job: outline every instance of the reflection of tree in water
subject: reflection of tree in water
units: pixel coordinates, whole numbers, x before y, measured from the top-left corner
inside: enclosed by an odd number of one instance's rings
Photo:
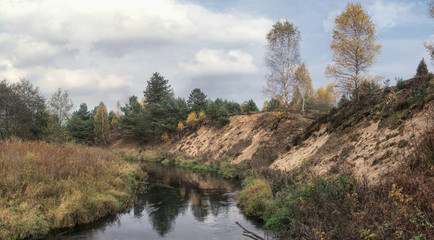
[[[208,205],[207,196],[203,195],[196,190],[192,189],[189,194],[190,200],[192,202],[191,209],[192,213],[196,220],[200,222],[203,222],[209,213],[208,210]]]
[[[154,186],[141,197],[140,206],[135,206],[135,213],[142,214],[145,207],[152,225],[159,235],[163,237],[164,235],[172,230],[175,219],[180,213],[184,212],[188,206],[188,199],[186,196],[182,197],[178,190],[179,189]]]
[[[208,195],[198,188],[198,182],[203,182],[208,183],[207,186],[215,186],[219,189],[225,185],[220,178],[210,178],[211,176],[198,175],[190,172],[185,172],[179,169],[168,168],[162,169],[161,167],[149,172],[148,180],[153,185],[149,190],[144,193],[139,195],[134,209],[134,215],[140,218],[144,214],[144,210],[146,210],[154,230],[162,237],[172,230],[177,216],[186,211],[191,200],[191,212],[197,221],[203,222],[210,213],[216,216],[223,211],[227,211],[229,205],[227,196],[221,195],[222,191],[216,194]],[[189,180],[196,180],[190,183]]]
[[[217,217],[216,216],[223,211],[227,212],[229,208],[229,206],[228,197],[224,195],[214,195],[209,197],[209,207],[213,216]],[[222,208],[224,209],[221,209]]]

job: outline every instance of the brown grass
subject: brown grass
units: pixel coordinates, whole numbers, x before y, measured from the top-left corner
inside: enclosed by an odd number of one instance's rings
[[[62,146],[40,142],[23,141],[16,139],[0,141],[0,239],[16,239],[39,236],[47,233],[50,229],[68,227],[78,224],[87,223],[99,218],[123,209],[130,202],[132,190],[137,183],[136,177],[140,175],[139,167],[127,163],[109,151],[102,149],[70,144]]]

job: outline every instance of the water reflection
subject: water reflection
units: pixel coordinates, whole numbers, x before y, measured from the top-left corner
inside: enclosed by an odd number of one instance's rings
[[[77,228],[72,232],[54,235],[50,239],[223,239],[242,239],[242,231],[234,222],[238,221],[244,226],[256,232],[262,232],[238,210],[235,204],[236,187],[211,174],[197,174],[181,169],[167,166],[155,165],[144,165],[145,170],[149,173],[148,190],[139,194],[136,202],[132,209],[116,216],[104,219],[95,223]]]
[[[227,207],[228,197],[225,193],[234,191],[234,187],[230,184],[217,177],[210,174],[198,174],[182,169],[169,166],[164,166],[152,164],[148,164],[143,167],[149,173],[150,190],[144,193],[139,196],[140,201],[134,206],[134,212],[135,216],[141,217],[145,209],[154,229],[162,237],[172,230],[176,217],[181,214],[185,214],[188,208],[189,208],[196,221],[203,222],[211,211],[215,217],[219,214],[221,207]]]

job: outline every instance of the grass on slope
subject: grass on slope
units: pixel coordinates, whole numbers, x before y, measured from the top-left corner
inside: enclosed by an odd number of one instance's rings
[[[138,176],[145,177],[137,166],[127,163],[119,157],[104,149],[94,148],[71,144],[62,146],[40,142],[23,141],[16,139],[0,141],[0,239],[17,239],[40,236],[46,234],[50,229],[68,227],[78,224],[87,223],[125,208],[130,203],[132,191],[137,185]]]

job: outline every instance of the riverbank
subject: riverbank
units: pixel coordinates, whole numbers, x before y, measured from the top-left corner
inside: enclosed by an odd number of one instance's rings
[[[190,157],[183,154],[171,152],[167,146],[162,145],[158,146],[148,146],[142,149],[122,148],[114,149],[123,159],[129,162],[150,162],[176,166],[196,172],[206,173],[207,172],[214,173],[227,180],[238,180],[242,181],[246,175],[251,175],[245,171],[249,171],[251,161],[245,161],[237,164],[229,162],[229,159],[216,159],[208,158],[208,156],[204,156],[195,158]]]
[[[265,228],[270,230],[283,239],[418,239],[431,239],[434,235],[433,217],[434,209],[432,202],[433,194],[431,190],[434,186],[433,178],[434,170],[432,159],[433,133],[428,133],[426,139],[418,144],[418,151],[401,164],[386,181],[376,185],[370,185],[367,180],[351,172],[344,173],[333,176],[320,176],[306,168],[286,172],[258,166],[252,159],[238,164],[232,164],[226,160],[217,160],[202,158],[191,158],[168,151],[164,146],[147,148],[123,156],[129,160],[157,162],[170,165],[175,165],[195,171],[204,172],[214,172],[225,178],[235,178],[243,181],[242,188],[237,203],[242,209],[245,214],[263,220]]]
[[[128,163],[118,156],[110,151],[99,148],[89,147],[74,144],[58,145],[41,142],[27,141],[12,139],[0,141],[0,211],[0,239],[18,239],[43,236],[53,229],[70,227],[91,222],[97,219],[114,213],[124,209],[131,204],[131,198],[140,178],[145,178],[146,174],[141,171],[138,165]]]

